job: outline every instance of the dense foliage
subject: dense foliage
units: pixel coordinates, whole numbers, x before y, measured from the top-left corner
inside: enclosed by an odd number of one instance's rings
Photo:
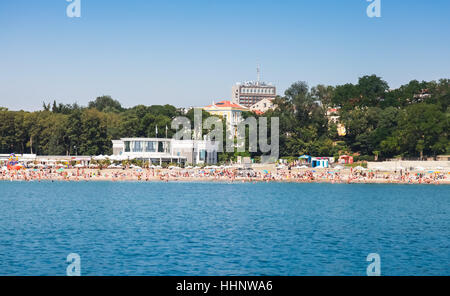
[[[352,153],[368,159],[376,157],[387,158],[399,156],[404,157],[422,157],[450,153],[449,134],[449,124],[450,80],[444,79],[439,81],[425,82],[414,81],[390,91],[388,84],[379,77],[374,75],[361,77],[357,84],[347,84],[334,87],[321,85],[311,88],[304,82],[296,82],[281,96],[275,100],[277,108],[263,116],[280,118],[280,156],[297,156],[303,154],[319,156],[335,156]],[[171,105],[136,106],[132,108],[123,108],[119,102],[106,95],[88,103],[87,107],[59,104],[55,101],[51,104],[43,104],[43,110],[34,112],[10,111],[5,108],[0,108],[0,153],[34,153],[42,155],[88,155],[111,154],[112,145],[111,140],[123,137],[155,137],[158,126],[158,136],[164,137],[168,126],[167,135],[169,138],[176,132],[170,128],[172,119],[184,114]],[[346,136],[338,136],[337,124],[331,120],[327,111],[331,108],[338,108],[339,122],[346,127]],[[225,161],[235,154],[225,153],[218,158]],[[191,109],[186,116],[193,122],[193,113]],[[203,120],[209,115],[204,112]]]
[[[414,81],[390,91],[388,84],[379,77],[373,75],[360,78],[358,84],[347,84],[334,87],[320,85],[310,89],[305,82],[294,83],[285,93],[285,97],[279,97],[276,101],[278,108],[265,116],[278,116],[280,120],[280,151],[283,156],[292,156],[303,154],[322,156],[335,156],[354,153],[364,159],[402,157],[416,157],[433,156],[450,152],[449,135],[449,124],[450,80],[444,79],[437,82],[422,82]],[[331,108],[338,108],[339,122],[346,127],[346,136],[339,136],[337,132],[337,124],[330,120],[327,111]]]

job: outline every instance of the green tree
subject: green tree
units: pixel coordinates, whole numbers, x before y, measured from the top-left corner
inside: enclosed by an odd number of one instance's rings
[[[113,99],[109,96],[100,96],[102,97],[97,97],[95,100],[88,103],[88,108],[94,108],[98,110],[98,111],[111,112],[119,112],[123,111],[123,109],[119,101]]]

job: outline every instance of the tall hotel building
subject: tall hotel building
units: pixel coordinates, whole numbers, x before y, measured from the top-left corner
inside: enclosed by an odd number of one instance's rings
[[[233,103],[239,104],[249,108],[253,105],[264,99],[273,100],[276,96],[276,87],[269,83],[261,82],[260,79],[260,68],[258,65],[257,70],[257,81],[252,81],[240,83],[236,83],[232,88],[232,94],[231,98]]]
[[[264,82],[256,81],[252,81],[248,82],[240,83],[235,84],[232,88],[232,99],[233,103],[239,104],[244,106],[249,107],[262,100],[266,98],[270,100],[274,99],[276,96],[276,87],[270,84]]]

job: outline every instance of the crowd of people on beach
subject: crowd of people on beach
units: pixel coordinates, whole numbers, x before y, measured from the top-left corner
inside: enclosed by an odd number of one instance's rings
[[[13,170],[1,170],[0,175],[0,180],[17,181],[131,181],[213,181],[236,182],[298,182],[311,183],[315,182],[342,183],[388,183],[411,184],[450,184],[449,174],[444,172],[430,173],[403,171],[388,171],[356,170],[349,168],[342,170],[330,169],[297,169],[287,168],[279,169],[274,167],[270,170],[262,169],[228,168],[211,169],[203,168],[192,168],[188,169],[178,168],[165,169],[143,168],[103,169],[79,168],[60,169],[52,168]]]

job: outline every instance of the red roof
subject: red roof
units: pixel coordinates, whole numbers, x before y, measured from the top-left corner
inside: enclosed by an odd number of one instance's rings
[[[213,105],[206,106],[206,108],[209,108],[214,106],[217,107],[230,108],[234,108],[247,109],[247,108],[241,105],[233,103],[230,101],[221,101],[219,102],[218,102]]]

